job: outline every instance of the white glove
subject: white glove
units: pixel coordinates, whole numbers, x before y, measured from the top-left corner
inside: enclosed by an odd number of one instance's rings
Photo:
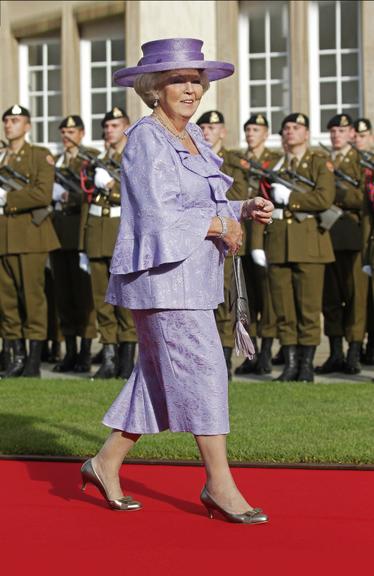
[[[52,197],[55,202],[59,202],[63,201],[63,196],[66,191],[60,184],[55,182],[53,186],[53,188]]]
[[[89,274],[91,273],[90,265],[88,257],[86,253],[82,252],[80,252],[79,255],[79,265],[80,269]]]
[[[371,277],[373,272],[372,267],[369,265],[364,265],[362,268],[362,272],[366,274]]]
[[[6,205],[7,201],[8,190],[7,192],[4,188],[0,187],[0,205],[1,207]]]
[[[291,193],[291,190],[286,187],[285,185],[277,183],[273,183],[271,187],[271,195],[274,200],[276,204],[282,204],[287,205],[289,200],[289,197]]]
[[[251,251],[251,255],[254,262],[256,264],[262,267],[266,267],[267,265],[267,259],[264,250],[260,249],[255,249]]]
[[[107,184],[113,180],[113,177],[104,169],[99,167],[95,169],[95,173],[94,182],[96,187],[99,188],[106,188]]]

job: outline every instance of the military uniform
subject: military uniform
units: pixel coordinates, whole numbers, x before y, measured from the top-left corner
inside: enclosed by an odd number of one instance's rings
[[[69,190],[67,202],[56,202],[54,206],[53,223],[61,244],[61,250],[52,254],[51,260],[55,284],[56,298],[61,328],[68,349],[71,338],[73,349],[69,355],[69,359],[65,358],[56,368],[59,372],[71,369],[78,371],[89,370],[89,361],[82,362],[76,355],[76,337],[91,341],[97,335],[95,310],[93,300],[91,282],[89,274],[80,268],[79,240],[80,236],[80,214],[85,192],[75,193]],[[73,156],[66,152],[56,158],[56,166],[63,171],[69,169],[79,176],[83,161],[77,156]],[[94,149],[87,149],[90,154],[97,155],[98,151]],[[82,352],[82,356],[88,355]],[[65,367],[61,370],[63,363]]]
[[[0,221],[0,315],[2,319],[2,330],[4,337],[14,342],[14,359],[17,366],[11,364],[9,376],[38,376],[42,343],[47,337],[47,308],[44,287],[44,271],[49,251],[58,249],[60,245],[52,224],[50,216],[47,208],[51,202],[54,177],[54,161],[48,149],[25,142],[16,155],[9,148],[1,161],[1,166],[10,166],[29,180],[29,184],[24,184],[20,190],[9,190],[5,207],[1,208]],[[30,339],[30,356],[26,363],[23,339]],[[15,112],[8,111],[2,116],[17,115],[18,110],[25,110],[17,105],[12,108]]]
[[[335,204],[343,210],[343,214],[331,229],[331,235],[336,261],[326,266],[323,299],[324,328],[326,334],[330,339],[331,346],[342,361],[333,367],[349,373],[359,373],[359,356],[365,331],[367,291],[368,287],[367,277],[362,271],[362,231],[361,224],[364,195],[362,177],[358,153],[350,147],[344,156],[338,160],[338,153],[334,153],[330,159],[331,170],[336,168],[359,183],[357,187],[337,177]],[[350,344],[347,361],[343,363],[342,340],[343,336]],[[329,371],[329,362],[320,368],[321,372]],[[338,119],[348,117],[345,115],[337,115]]]

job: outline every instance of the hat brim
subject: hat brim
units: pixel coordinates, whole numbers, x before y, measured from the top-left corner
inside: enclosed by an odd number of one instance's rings
[[[151,64],[121,69],[114,73],[113,78],[116,85],[127,87],[133,87],[136,77],[143,74],[181,69],[197,69],[204,70],[207,76],[209,81],[213,81],[225,78],[233,74],[234,72],[234,67],[232,64],[225,62],[199,60],[201,61],[169,62],[155,64]]]

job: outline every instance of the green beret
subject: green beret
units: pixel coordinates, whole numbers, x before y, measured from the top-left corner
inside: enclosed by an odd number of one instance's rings
[[[59,126],[59,129],[66,128],[80,128],[84,130],[84,124],[82,118],[78,115],[70,115],[65,118],[62,121]]]
[[[26,108],[21,106],[17,104],[15,104],[4,112],[2,116],[2,121],[4,121],[6,116],[22,116],[26,117],[30,119],[30,113]]]
[[[334,127],[345,127],[352,126],[353,124],[352,118],[347,114],[337,114],[330,119],[327,125],[327,129],[329,130]]]
[[[106,113],[101,123],[101,126],[104,127],[106,122],[111,120],[115,120],[119,118],[123,118],[129,122],[129,118],[125,110],[119,107],[116,106]]]
[[[200,116],[196,123],[197,125],[206,124],[224,124],[225,122],[224,117],[222,113],[216,110],[206,112]]]

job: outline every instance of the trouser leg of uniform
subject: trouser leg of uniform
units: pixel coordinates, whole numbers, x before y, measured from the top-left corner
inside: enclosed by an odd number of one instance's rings
[[[233,266],[232,257],[228,256],[225,260],[224,267],[224,302],[220,304],[215,312],[215,315],[217,327],[223,347],[232,348],[234,347],[234,310],[230,310],[230,293],[232,285],[233,273]]]
[[[374,296],[373,283],[374,281],[372,276],[368,281],[367,305],[366,324],[366,331],[369,333],[374,333]]]
[[[115,314],[117,318],[118,324],[118,338],[119,342],[136,342],[137,338],[136,329],[131,310],[121,307],[115,305]]]
[[[347,296],[346,305],[344,309],[344,326],[345,336],[348,342],[362,342],[364,338],[366,322],[368,277],[362,271],[362,265],[363,265],[361,252],[352,252],[344,259],[346,266],[350,261],[350,270],[346,272],[346,277],[350,278],[349,286],[351,291]]]
[[[320,343],[320,334],[321,328],[320,323],[320,319],[322,308],[323,282],[325,265],[316,263],[298,263],[293,265],[293,286],[294,290],[297,320],[297,330],[298,338],[297,343],[303,346],[318,346]]]
[[[268,270],[265,269],[262,282],[263,298],[263,302],[259,330],[261,338],[277,338],[277,318],[275,313],[273,304],[269,278]]]
[[[274,310],[277,318],[277,329],[278,337],[282,345],[297,345],[297,320],[292,281],[292,264],[271,264],[269,267],[269,275],[270,287],[274,306]]]
[[[5,339],[16,340],[23,338],[23,320],[20,313],[20,300],[16,282],[12,269],[8,261],[8,256],[0,256],[0,313],[2,329],[2,335]]]
[[[330,337],[342,337],[344,334],[343,324],[344,325],[343,317],[344,287],[345,279],[341,277],[341,252],[337,251],[335,255],[337,261],[327,264],[325,268],[323,294],[323,304],[324,330],[325,334]]]
[[[263,307],[263,293],[262,288],[264,272],[264,269],[254,263],[252,258],[250,255],[242,256],[242,265],[246,288],[250,318],[250,323],[249,334],[252,338],[258,336],[258,324]]]
[[[60,342],[62,339],[62,334],[59,321],[57,305],[56,298],[56,292],[55,283],[51,268],[47,266],[45,269],[45,291],[47,302],[47,339],[56,342]]]
[[[29,254],[12,255],[7,257],[8,262],[12,270],[20,300],[22,308],[20,316],[24,318],[23,323],[23,334],[24,338],[32,340],[45,340],[47,336],[47,304],[45,294],[45,276],[44,272],[48,254],[46,253],[31,253]]]

